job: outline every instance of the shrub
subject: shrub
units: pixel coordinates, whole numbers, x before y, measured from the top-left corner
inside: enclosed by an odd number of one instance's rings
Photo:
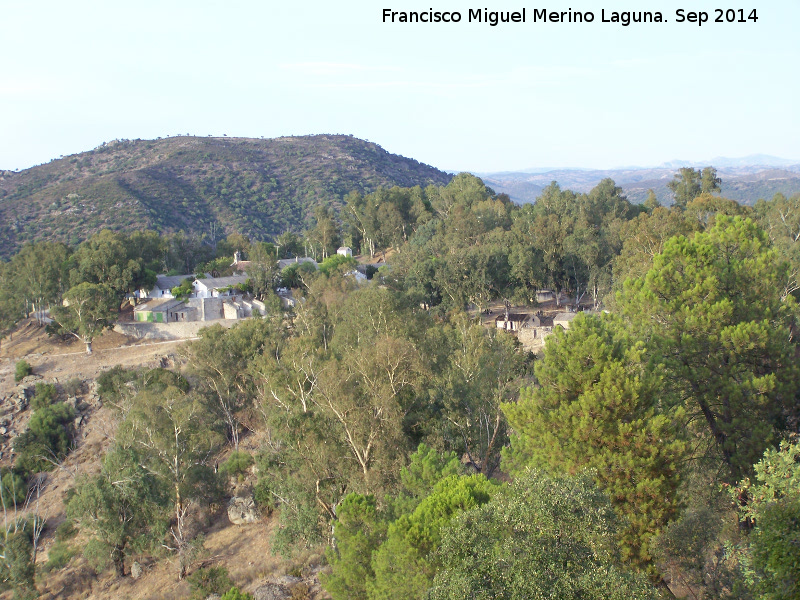
[[[98,385],[98,392],[101,398],[105,401],[118,401],[126,384],[135,381],[138,373],[134,370],[129,370],[117,365],[99,375],[96,380]]]
[[[31,404],[34,411],[51,405],[55,402],[57,395],[55,384],[41,383],[37,383],[35,386],[35,394]]]
[[[62,542],[72,538],[78,533],[78,531],[73,521],[68,519],[61,523],[56,529],[55,534],[55,538],[57,541]],[[66,501],[65,505],[69,503]]]
[[[192,590],[190,598],[193,600],[202,600],[212,594],[221,594],[233,588],[234,582],[232,581],[226,568],[221,566],[215,567],[201,567],[186,578]]]
[[[81,390],[83,381],[79,378],[72,378],[63,384],[63,389],[64,393],[68,396],[76,396]]]
[[[16,363],[15,368],[15,382],[19,382],[25,377],[33,373],[33,368],[26,360],[21,360]]]
[[[260,512],[270,514],[275,510],[276,506],[275,498],[271,491],[271,490],[268,480],[264,479],[259,479],[253,490],[253,496],[256,506]]]
[[[251,594],[244,592],[240,591],[237,587],[231,587],[221,598],[221,600],[254,600],[254,598]]]
[[[231,477],[244,474],[254,463],[254,457],[245,451],[234,451],[224,463],[220,466],[219,470]]]
[[[302,582],[297,584],[291,589],[291,593],[290,600],[310,600],[311,596],[309,586]]]
[[[35,411],[29,422],[28,429],[14,440],[14,448],[17,454],[17,466],[27,472],[35,472],[52,469],[54,465],[51,461],[56,461],[65,457],[70,448],[70,438],[67,428],[74,416],[74,412],[71,407],[63,403],[56,403]]]
[[[48,559],[44,569],[46,571],[59,570],[66,566],[72,558],[77,554],[76,550],[72,548],[66,543],[62,541],[58,541],[52,546],[48,553]]]
[[[335,272],[344,272],[350,270],[355,269],[358,263],[354,258],[340,255],[339,254],[327,257],[319,266],[319,271],[323,273],[327,276],[331,276]]]
[[[171,289],[171,294],[176,298],[174,299],[183,300],[189,297],[193,292],[193,280],[190,278],[185,278],[178,287],[177,285]]]
[[[0,480],[0,489],[2,493],[2,503],[6,508],[10,508],[14,506],[22,507],[26,501],[28,488],[24,477],[12,471],[6,471]]]

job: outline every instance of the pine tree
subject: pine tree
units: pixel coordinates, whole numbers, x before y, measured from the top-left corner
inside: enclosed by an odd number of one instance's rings
[[[540,387],[524,389],[518,402],[502,406],[514,431],[510,448],[504,454],[504,467],[517,474],[529,467],[544,468],[553,473],[574,473],[593,468],[596,483],[610,498],[617,512],[626,522],[618,534],[624,559],[640,563],[649,562],[648,542],[675,513],[678,507],[676,493],[680,479],[677,465],[685,451],[685,445],[676,432],[676,419],[681,412],[672,412],[661,405],[658,398],[663,377],[645,367],[642,344],[631,340],[617,319],[579,315],[571,324],[569,331],[558,330],[547,341],[543,359],[534,367]]]

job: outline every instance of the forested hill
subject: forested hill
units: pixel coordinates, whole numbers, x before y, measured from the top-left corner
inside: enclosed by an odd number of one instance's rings
[[[323,203],[340,204],[342,197],[351,191],[370,192],[380,187],[447,184],[452,176],[415,160],[388,153],[376,144],[341,134],[268,139],[177,137],[155,140],[114,141],[87,152],[66,157],[19,172],[0,171],[0,256],[10,256],[27,240],[58,240],[76,244],[101,228],[128,230],[149,228],[161,232],[182,231],[219,237],[234,231],[262,240],[289,230],[303,230],[315,206]]]

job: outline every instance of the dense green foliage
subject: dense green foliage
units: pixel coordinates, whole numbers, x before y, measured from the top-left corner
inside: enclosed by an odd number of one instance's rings
[[[14,376],[15,382],[19,382],[25,377],[32,374],[33,370],[31,365],[25,360],[19,360],[15,365],[15,372]]]
[[[103,567],[112,562],[118,575],[126,575],[124,560],[128,552],[145,550],[157,544],[163,536],[167,521],[165,508],[169,491],[164,484],[142,465],[142,457],[134,449],[114,448],[106,454],[101,472],[93,477],[86,477],[76,482],[75,493],[70,499],[67,508],[67,514],[85,532],[90,534],[90,542],[86,546],[84,552],[97,567]]]
[[[642,563],[649,561],[648,543],[677,512],[680,465],[688,449],[676,421],[684,415],[682,409],[671,409],[660,401],[664,383],[660,369],[650,370],[643,360],[644,345],[633,341],[619,320],[605,317],[579,316],[571,324],[569,332],[558,330],[546,346],[543,360],[536,365],[537,387],[525,390],[517,403],[503,405],[514,434],[504,465],[514,473],[522,473],[526,467],[543,468],[556,473],[575,473],[590,467],[598,485],[609,497],[622,520],[619,534],[624,558]]]
[[[675,237],[666,242],[662,253],[655,257],[653,267],[644,278],[628,281],[618,301],[623,311],[644,339],[648,339],[653,360],[665,364],[667,387],[672,399],[686,410],[688,426],[704,436],[708,452],[717,454],[726,466],[731,483],[750,473],[753,465],[795,412],[800,373],[794,363],[795,347],[791,333],[796,313],[794,297],[784,294],[784,286],[789,277],[789,265],[780,260],[777,250],[770,247],[767,236],[752,220],[718,216],[713,227],[692,237]]]
[[[220,600],[253,600],[253,596],[248,593],[240,591],[237,587],[233,587],[223,594]]]
[[[25,521],[20,518],[10,524],[6,524],[0,540],[0,589],[10,589],[14,591],[14,600],[32,600],[37,597],[35,582],[35,568],[33,546],[33,534],[30,521]]]
[[[28,429],[14,440],[14,448],[17,455],[16,466],[27,473],[50,470],[61,460],[66,456],[70,448],[71,440],[70,428],[75,411],[65,403],[57,403],[40,408],[34,412],[28,424]]]
[[[335,600],[358,599],[423,598],[440,564],[435,552],[440,543],[442,531],[456,514],[487,502],[498,489],[498,485],[481,475],[462,476],[462,468],[452,454],[441,455],[422,443],[416,452],[410,456],[410,466],[401,470],[402,485],[397,496],[387,496],[379,504],[373,495],[350,494],[343,499],[337,510],[337,521],[335,529],[336,549],[329,552],[332,571],[324,580],[325,587]]]
[[[534,471],[522,475],[489,502],[460,514],[451,528],[445,530],[437,555],[442,565],[427,596],[431,600],[454,600],[464,598],[512,600],[555,598],[566,599],[629,600],[657,599],[659,595],[642,577],[624,569],[616,556],[613,543],[615,519],[606,498],[592,485],[589,478],[547,477]]]
[[[20,508],[24,506],[27,499],[28,487],[25,479],[20,473],[13,470],[5,470],[0,478],[0,508],[4,508],[11,511],[15,506]]]
[[[740,512],[755,525],[744,549],[750,568],[749,580],[758,598],[764,600],[786,600],[800,596],[800,444],[783,442],[779,450],[769,449],[754,468],[754,482],[746,478],[735,490],[735,498],[740,504]]]
[[[34,397],[31,402],[31,406],[34,411],[48,406],[54,403],[57,397],[57,391],[54,384],[42,383],[36,383],[34,390],[35,390]]]
[[[610,179],[581,195],[551,184],[534,206],[518,207],[468,174],[457,175],[447,186],[381,189],[348,194],[342,213],[319,208],[303,237],[283,234],[272,244],[233,234],[213,245],[188,242],[186,237],[102,232],[77,248],[57,246],[57,259],[28,283],[22,275],[42,248],[33,244],[0,268],[0,315],[6,325],[47,303],[65,332],[93,337],[108,323],[128,293],[151,280],[155,271],[231,273],[243,259],[253,290],[269,307],[266,317],[246,320],[229,329],[210,326],[182,349],[181,374],[163,369],[111,369],[97,378],[102,401],[113,409],[116,437],[100,474],[79,481],[67,508],[81,527],[92,560],[113,564],[122,575],[131,553],[149,553],[156,544],[175,554],[179,578],[187,575],[203,544],[204,507],[220,508],[236,482],[237,494],[251,484],[258,507],[274,519],[272,548],[283,554],[326,545],[330,568],[323,585],[335,599],[487,597],[653,597],[643,576],[696,598],[748,598],[794,588],[795,489],[764,496],[771,470],[789,472],[795,458],[773,452],[800,422],[796,337],[800,275],[800,198],[777,197],[750,209],[703,191],[702,175],[683,207],[633,206]],[[42,385],[28,431],[17,439],[15,470],[4,473],[3,492],[29,483],[33,471],[61,459],[69,449],[71,412]],[[549,315],[566,304],[609,309],[610,314],[578,316],[550,334],[539,357],[522,351],[516,339],[479,314],[503,302],[533,305],[542,290],[558,293]],[[387,260],[368,283],[352,277],[353,260],[334,255],[338,243]],[[279,274],[277,258],[307,249],[323,266],[297,262]],[[280,285],[293,288],[294,307],[281,311],[276,294]],[[736,508],[722,485],[740,489]]]
[[[442,532],[454,516],[460,512],[482,505],[489,501],[497,486],[479,474],[468,476],[451,476],[440,481],[411,513],[401,515],[389,525],[385,540],[372,556],[372,565],[375,575],[374,583],[368,585],[368,598],[378,600],[422,599],[432,583],[434,576],[441,565],[440,558],[436,553],[440,545]]]
[[[233,588],[234,584],[226,568],[218,566],[202,567],[198,569],[186,578],[192,589],[190,600],[205,600],[209,595],[216,594],[224,594]]]

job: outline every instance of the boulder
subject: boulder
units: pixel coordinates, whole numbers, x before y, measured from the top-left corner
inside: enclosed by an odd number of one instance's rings
[[[289,589],[285,586],[275,583],[265,583],[256,588],[253,594],[255,600],[288,600],[291,596]]]
[[[229,501],[227,510],[229,519],[231,523],[239,525],[258,522],[259,516],[252,496],[234,496]]]
[[[141,576],[143,572],[143,568],[139,562],[133,562],[132,566],[131,564],[130,574],[133,579],[137,579]]]

